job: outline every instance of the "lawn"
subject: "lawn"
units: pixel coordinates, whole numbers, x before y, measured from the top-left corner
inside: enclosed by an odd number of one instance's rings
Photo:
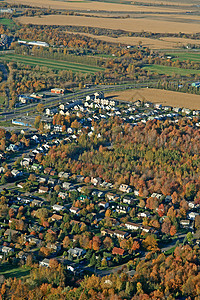
[[[200,52],[195,52],[197,53],[191,52],[169,52],[171,53],[166,53],[167,56],[170,56],[174,58],[172,60],[174,61],[178,59],[181,61],[187,61],[187,60],[196,62],[200,62]]]
[[[37,65],[45,67],[52,69],[61,70],[66,70],[74,72],[87,73],[95,73],[101,71],[105,70],[104,69],[99,67],[81,64],[76,63],[49,59],[30,56],[26,56],[14,54],[3,54],[5,55],[0,55],[0,60],[11,62],[10,61],[21,63],[26,65],[37,66]]]
[[[7,278],[11,277],[12,278],[17,277],[15,278],[20,278],[26,276],[28,276],[30,273],[30,269],[32,268],[26,267],[17,267],[13,265],[6,263],[4,263],[0,265],[0,275],[3,275]]]
[[[173,67],[158,65],[147,65],[142,68],[148,71],[155,72],[159,74],[166,75],[170,75],[177,74],[183,76],[187,76],[189,74],[200,74],[200,70],[186,69],[184,69]]]

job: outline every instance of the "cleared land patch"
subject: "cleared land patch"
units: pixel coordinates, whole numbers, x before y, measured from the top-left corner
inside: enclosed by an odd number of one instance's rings
[[[70,63],[65,61],[61,61],[48,59],[35,57],[30,56],[26,56],[14,54],[9,54],[5,55],[0,55],[0,60],[5,61],[12,61],[22,63],[22,64],[35,66],[37,65],[45,67],[52,69],[61,70],[71,70],[72,72],[89,73],[95,73],[101,71],[105,70],[104,69],[99,67],[86,65],[82,64],[78,64],[73,62]]]
[[[145,101],[149,101],[155,103],[159,103],[163,105],[169,105],[175,107],[184,107],[192,109],[200,109],[200,95],[196,95],[183,93],[164,90],[156,89],[150,89],[145,88],[147,89],[136,89],[128,90],[120,92],[114,92],[106,94],[106,96],[115,96],[116,99],[120,99],[126,101],[135,101],[139,99]]]
[[[186,23],[178,22],[166,21],[150,19],[138,17],[137,19],[120,19],[104,18],[88,17],[82,16],[48,15],[49,16],[33,17],[20,17],[16,20],[24,24],[47,25],[58,25],[62,26],[66,25],[77,26],[84,26],[100,28],[112,29],[117,30],[117,29],[132,32],[141,32],[142,30],[147,31],[165,33],[167,32],[172,33],[177,33],[181,32],[188,33],[194,33],[200,31],[200,24],[190,23],[184,24]]]

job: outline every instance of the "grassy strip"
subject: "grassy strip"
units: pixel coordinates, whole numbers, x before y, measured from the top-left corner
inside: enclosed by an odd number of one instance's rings
[[[191,74],[199,74],[200,76],[200,70],[187,69],[183,69],[174,67],[158,65],[147,65],[143,67],[144,70],[149,71],[154,73],[155,72],[159,74],[166,75],[170,75],[177,74],[183,76],[185,76]]]

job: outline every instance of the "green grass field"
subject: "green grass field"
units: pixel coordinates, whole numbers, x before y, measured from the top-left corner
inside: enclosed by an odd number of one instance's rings
[[[162,75],[170,75],[177,74],[182,76],[186,76],[190,74],[200,74],[200,70],[187,69],[183,69],[174,67],[171,67],[159,65],[147,65],[142,68],[146,70],[154,73],[155,72]]]
[[[0,265],[0,275],[4,275],[5,277],[6,278],[10,278],[8,277],[15,278],[13,277],[20,278],[26,276],[28,276],[30,273],[30,268],[26,267],[20,267],[14,266],[10,264],[6,263],[4,263]]]
[[[15,24],[13,20],[5,18],[0,18],[0,24],[10,27],[11,27]]]
[[[173,57],[172,61],[173,60],[174,61],[178,59],[181,61],[187,61],[187,60],[196,62],[200,62],[200,52],[195,53],[193,52],[172,52],[168,53],[167,51],[166,55],[169,56]]]
[[[41,58],[30,56],[26,56],[14,54],[3,54],[5,55],[0,55],[0,60],[9,62],[11,61],[21,63],[26,65],[37,66],[37,65],[57,70],[70,70],[75,73],[75,72],[86,73],[95,73],[101,71],[105,70],[104,69],[100,67],[85,65],[72,62],[60,61],[51,59]]]

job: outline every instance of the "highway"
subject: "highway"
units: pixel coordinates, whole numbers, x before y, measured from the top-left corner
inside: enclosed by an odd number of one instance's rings
[[[149,82],[145,83],[126,84],[116,85],[101,85],[92,87],[88,89],[83,89],[75,93],[73,93],[66,95],[62,95],[57,97],[45,98],[38,102],[43,104],[45,109],[46,108],[56,106],[62,103],[70,102],[70,101],[82,99],[88,95],[92,94],[99,91],[108,92],[124,90],[132,88],[136,88],[136,89],[156,86],[156,82]],[[39,103],[34,103],[16,108],[9,111],[6,109],[5,111],[0,114],[0,121],[10,120],[17,117],[23,116],[28,113],[34,112],[38,104]]]

